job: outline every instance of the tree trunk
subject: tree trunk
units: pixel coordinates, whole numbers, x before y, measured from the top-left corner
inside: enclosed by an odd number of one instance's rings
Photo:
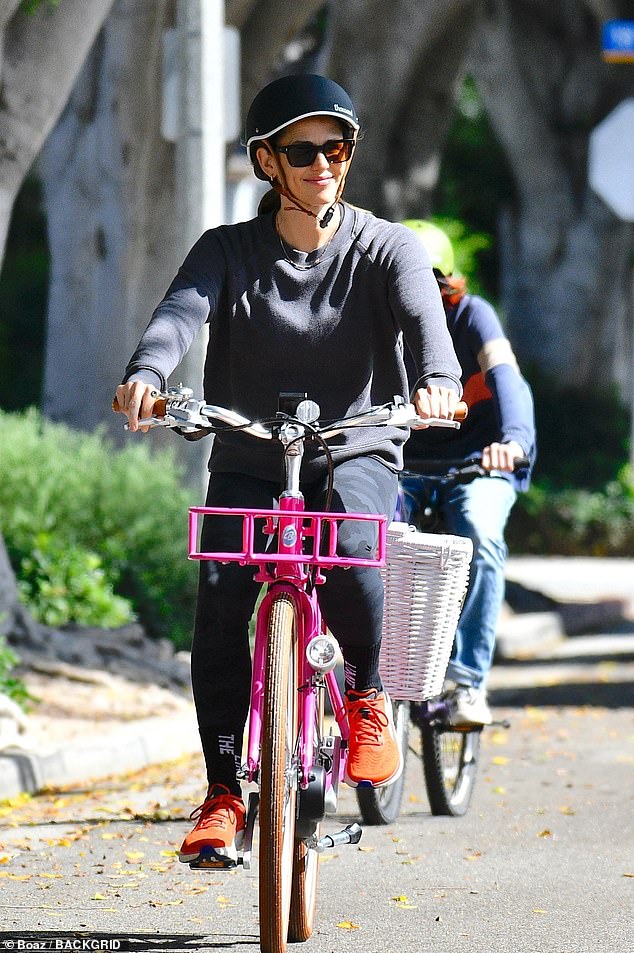
[[[324,4],[324,0],[304,0],[300,3],[295,0],[262,0],[249,10],[249,14],[241,25],[242,77],[242,99],[244,116],[256,94],[271,78],[271,71],[280,60],[283,50],[296,33],[300,31]]]
[[[89,56],[63,116],[48,142],[41,159],[51,252],[51,281],[48,307],[44,407],[47,416],[86,430],[103,423],[120,436],[123,417],[114,417],[109,408],[115,386],[169,280],[184,257],[175,208],[174,146],[160,137],[162,32],[173,14],[173,2],[166,0],[149,5],[119,0]]]
[[[632,357],[632,226],[618,221],[587,184],[588,137],[596,123],[634,87],[633,77],[601,62],[599,46],[600,22],[574,1],[555,6],[545,0],[522,3],[517,0],[491,0],[478,26],[470,64],[495,130],[513,169],[518,198],[515,206],[503,215],[500,246],[503,254],[503,308],[520,361],[555,375],[560,382],[582,387],[618,381],[629,398]]]
[[[19,601],[18,590],[15,575],[9,560],[5,544],[0,533],[0,637],[6,637],[8,643],[12,645],[18,642],[31,646],[41,646],[45,637],[41,626],[34,619],[27,608]]]
[[[332,31],[331,74],[349,91],[361,118],[364,134],[350,172],[346,195],[352,201],[387,217],[399,218],[407,214],[420,215],[429,212],[429,195],[436,182],[441,148],[452,108],[456,81],[461,75],[465,39],[468,35],[475,0],[430,0],[424,4],[416,0],[395,0],[387,12],[385,5],[374,0],[350,0],[346,5],[335,5]]]
[[[13,11],[12,17],[3,31],[3,55],[1,59],[0,134],[0,263],[2,262],[13,203],[24,178],[63,109],[78,74],[97,33],[110,10],[113,0],[66,0],[54,9],[43,3],[36,13],[30,16],[15,7],[13,0],[6,0],[0,9],[0,31]]]
[[[18,591],[15,576],[9,560],[4,541],[0,534],[0,636],[6,635],[12,628],[15,609],[18,603]]]

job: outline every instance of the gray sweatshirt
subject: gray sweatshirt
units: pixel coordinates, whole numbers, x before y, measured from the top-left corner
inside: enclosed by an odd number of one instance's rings
[[[321,421],[337,419],[409,393],[403,355],[403,336],[411,352],[418,376],[414,389],[432,383],[447,386],[461,394],[461,371],[453,348],[437,284],[424,249],[413,231],[349,206],[342,206],[343,221],[329,245],[307,254],[282,246],[271,215],[209,230],[194,245],[158,307],[126,369],[124,380],[140,379],[164,389],[169,378],[205,322],[209,322],[209,342],[204,371],[204,397],[208,403],[228,407],[255,421],[275,415],[279,392],[305,392],[321,406]],[[211,471],[238,472],[276,481],[280,479],[281,449],[277,441],[265,442],[238,432],[215,437],[210,463]],[[350,430],[329,442],[336,463],[367,453],[394,470],[402,468],[402,446],[409,433],[404,428],[375,427]],[[319,446],[307,445],[302,475],[310,480],[324,472],[325,457]]]

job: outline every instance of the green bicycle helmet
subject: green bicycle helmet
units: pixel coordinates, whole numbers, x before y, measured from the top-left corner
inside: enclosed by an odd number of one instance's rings
[[[287,126],[299,120],[315,116],[330,116],[340,120],[349,127],[351,135],[355,135],[360,126],[356,110],[347,92],[338,84],[326,77],[314,74],[296,74],[282,77],[268,84],[256,96],[248,111],[242,142],[247,151],[257,177],[263,180],[268,179],[260,167],[255,154],[257,144],[275,135]]]
[[[432,268],[438,271],[444,276],[448,276],[453,273],[455,263],[453,247],[449,238],[443,230],[431,222],[426,220],[409,219],[402,222],[402,224],[414,231],[425,248],[431,261]]]

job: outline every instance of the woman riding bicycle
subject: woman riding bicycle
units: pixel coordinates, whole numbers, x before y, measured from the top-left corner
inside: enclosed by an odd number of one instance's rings
[[[280,392],[305,392],[320,405],[324,419],[342,418],[407,392],[402,343],[403,334],[417,369],[412,398],[421,417],[450,417],[461,393],[460,370],[449,336],[436,281],[415,237],[401,225],[386,222],[342,202],[343,188],[357,142],[359,120],[347,92],[331,80],[314,74],[278,79],[259,92],[248,113],[244,141],[257,178],[272,183],[254,220],[208,230],[194,245],[154,313],[115,394],[132,430],[151,412],[154,400],[206,321],[210,331],[204,378],[204,397],[208,403],[230,407],[252,420],[276,414]],[[249,707],[250,669],[248,625],[259,591],[251,567],[210,561],[201,563],[192,655],[192,683],[208,783],[207,797],[195,814],[198,822],[181,847],[180,859],[192,863],[204,847],[234,860],[244,825],[244,807],[236,771],[241,763],[242,735]],[[351,728],[347,782],[383,784],[398,776],[402,766],[389,704],[378,674],[383,598],[379,569],[333,569],[318,594],[323,617],[340,644],[345,663],[345,702]],[[335,441],[333,510],[392,514],[406,430],[379,427],[348,431]],[[236,431],[216,436],[211,455],[207,506],[270,508],[278,495],[282,458],[277,440],[263,446],[254,438]],[[301,488],[309,509],[321,509],[327,483],[327,459],[319,446],[308,445],[304,459]],[[207,551],[235,551],[240,547],[241,520],[206,521],[202,544]],[[342,523],[339,551],[364,556],[374,547],[374,531]]]
[[[468,592],[460,617],[447,674],[447,696],[453,725],[490,725],[492,718],[486,695],[486,680],[493,658],[497,622],[504,598],[506,549],[504,530],[518,491],[527,490],[535,452],[535,426],[531,392],[519,369],[510,343],[492,306],[480,297],[467,293],[465,280],[454,275],[454,251],[446,233],[429,221],[409,220],[404,222],[418,237],[434,268],[444,305],[448,327],[462,368],[463,398],[469,407],[469,415],[459,431],[414,431],[405,447],[405,466],[415,470],[417,461],[479,458],[487,476],[475,477],[470,483],[436,483],[442,517],[448,532],[473,539],[474,549]],[[516,461],[527,457],[530,464],[515,471]]]

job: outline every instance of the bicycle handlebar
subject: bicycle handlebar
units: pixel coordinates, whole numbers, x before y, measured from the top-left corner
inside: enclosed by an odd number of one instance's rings
[[[252,421],[235,412],[220,406],[208,405],[202,400],[177,394],[160,394],[155,402],[153,417],[139,420],[139,427],[159,427],[177,428],[190,434],[198,430],[215,430],[210,423],[213,419],[227,425],[229,429],[238,429],[261,439],[272,439],[275,431],[286,421],[305,424],[292,416],[281,415],[264,422]],[[389,424],[399,427],[434,426],[458,429],[468,413],[468,406],[463,402],[458,403],[453,419],[439,418],[422,418],[417,415],[413,405],[404,401],[401,397],[395,397],[393,402],[378,406],[354,416],[305,428],[319,433],[325,439],[334,436],[348,428]],[[121,410],[116,396],[111,404],[115,413]]]
[[[490,471],[486,470],[482,467],[482,454],[467,458],[460,458],[407,460],[403,473],[408,472],[438,480],[453,479],[460,483],[460,477],[471,478],[475,476],[490,475]],[[531,465],[529,458],[524,456],[515,459],[513,472],[517,472]]]

